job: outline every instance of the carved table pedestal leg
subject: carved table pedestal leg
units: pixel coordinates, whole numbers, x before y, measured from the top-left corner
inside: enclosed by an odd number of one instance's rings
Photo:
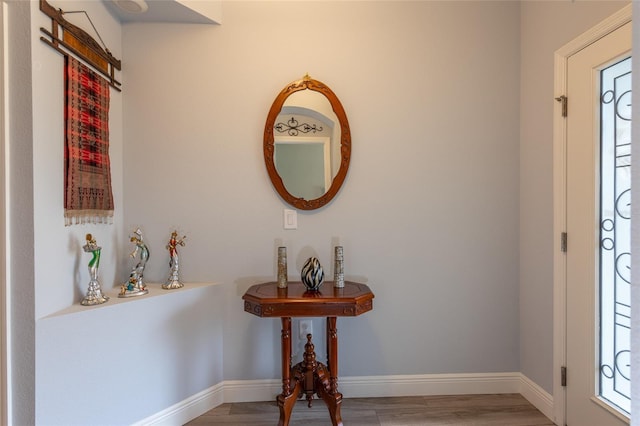
[[[293,389],[291,387],[291,317],[284,317],[280,319],[282,323],[281,338],[282,364],[283,391],[277,398],[277,403],[279,408],[280,414],[278,426],[288,426],[291,413],[299,392],[300,384],[296,382]]]
[[[291,362],[290,318],[282,318],[283,328],[282,332],[283,392],[277,398],[280,413],[279,426],[288,426],[293,407],[298,398],[305,394],[308,404],[311,408],[314,393],[324,401],[328,408],[333,426],[343,426],[340,410],[343,395],[337,391],[337,335],[335,317],[329,317],[327,321],[327,333],[328,361],[331,366],[335,366],[330,368],[317,361],[311,334],[308,334],[303,361],[297,364],[290,369],[286,368]]]

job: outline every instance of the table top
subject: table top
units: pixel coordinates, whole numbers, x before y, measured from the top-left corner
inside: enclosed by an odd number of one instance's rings
[[[308,291],[302,282],[289,282],[287,288],[278,288],[276,281],[254,285],[247,290],[243,297],[245,311],[261,317],[300,317],[323,316],[356,316],[373,309],[373,301],[374,295],[366,284],[345,281],[344,288],[335,288],[332,281],[325,281],[319,291]]]

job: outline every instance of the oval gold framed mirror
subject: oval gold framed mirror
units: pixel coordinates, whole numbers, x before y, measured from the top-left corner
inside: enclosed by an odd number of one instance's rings
[[[301,210],[313,210],[324,206],[330,202],[339,191],[345,179],[349,167],[351,152],[351,134],[346,114],[340,100],[327,85],[306,75],[303,79],[292,82],[279,93],[272,105],[265,124],[263,149],[266,167],[271,181],[279,195],[290,205]]]

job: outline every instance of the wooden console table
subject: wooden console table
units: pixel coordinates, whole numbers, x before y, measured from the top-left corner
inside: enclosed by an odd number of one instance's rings
[[[288,426],[292,410],[297,399],[305,395],[310,405],[315,393],[327,404],[333,426],[342,426],[340,410],[343,395],[337,391],[338,367],[338,348],[336,316],[356,316],[373,309],[373,294],[367,285],[346,281],[344,288],[333,288],[333,282],[325,282],[318,292],[308,292],[301,282],[289,282],[287,288],[278,288],[276,282],[253,285],[243,296],[245,311],[261,317],[280,317],[282,324],[281,340],[282,360],[282,393],[276,397],[280,413],[278,426]],[[307,340],[303,361],[292,367],[291,362],[291,317],[318,317],[327,317],[326,330],[327,365],[317,362],[311,335],[307,335]]]

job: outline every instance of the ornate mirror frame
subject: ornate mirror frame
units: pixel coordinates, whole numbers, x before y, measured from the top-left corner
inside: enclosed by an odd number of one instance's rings
[[[339,191],[346,177],[350,162],[351,150],[351,140],[350,129],[345,111],[340,101],[331,89],[323,83],[306,75],[303,79],[292,82],[283,89],[276,98],[271,107],[265,124],[263,148],[265,164],[271,181],[279,195],[290,205],[300,210],[313,210],[324,206],[330,202]],[[274,128],[275,122],[287,98],[294,93],[303,90],[312,90],[320,93],[327,98],[339,122],[340,128],[340,166],[329,188],[321,197],[310,200],[293,196],[289,193],[276,169],[274,158],[275,147],[274,142]]]

